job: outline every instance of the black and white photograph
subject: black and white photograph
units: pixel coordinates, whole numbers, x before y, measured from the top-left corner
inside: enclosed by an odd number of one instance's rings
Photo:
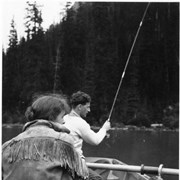
[[[106,1],[99,0],[95,1],[55,0],[2,0],[1,25],[2,74],[1,87],[1,152],[1,174],[2,180],[179,180],[179,64],[179,23],[180,1]]]

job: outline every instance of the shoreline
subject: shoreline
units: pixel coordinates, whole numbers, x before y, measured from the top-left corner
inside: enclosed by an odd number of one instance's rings
[[[179,129],[171,129],[163,127],[159,128],[155,128],[149,127],[151,128],[144,127],[140,127],[132,126],[126,125],[128,126],[120,127],[113,127],[109,130],[112,131],[117,131],[115,130],[119,131],[117,130],[128,131],[164,131],[169,132],[167,131],[172,132],[179,132]],[[99,130],[100,128],[101,127],[96,127],[92,126],[90,127],[94,130]]]
[[[179,129],[171,129],[163,127],[158,128],[160,127],[152,128],[153,127],[146,128],[148,127],[140,127],[128,125],[127,126],[119,127],[113,127],[109,130],[112,131],[121,130],[125,131],[129,130],[130,131],[164,131],[168,132],[166,131],[175,132],[179,132]],[[23,127],[24,124],[18,123],[13,124],[11,123],[5,123],[7,124],[2,124],[2,127],[6,128],[10,128],[18,126],[19,127]],[[92,126],[90,127],[94,130],[98,130],[101,128],[97,126]]]

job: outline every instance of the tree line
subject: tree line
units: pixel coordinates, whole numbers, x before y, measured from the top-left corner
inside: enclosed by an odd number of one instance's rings
[[[52,92],[65,93],[68,97],[74,92],[79,90],[84,91],[90,94],[92,98],[91,111],[87,119],[91,125],[100,125],[108,117],[130,50],[147,4],[148,3],[116,2],[77,2],[72,6],[67,2],[65,9],[66,13],[60,22],[52,25],[45,31],[42,26],[43,19],[40,7],[36,2],[32,3],[27,2],[27,14],[25,19],[26,35],[18,41],[17,36],[17,32],[14,20],[12,20],[9,41],[9,46],[5,51],[3,48],[3,74],[2,117],[3,123],[14,123],[19,122],[24,123],[24,119],[23,114],[31,99],[34,94]],[[111,121],[114,126],[133,125],[149,127],[151,123],[161,123],[170,128],[177,128],[179,119],[179,13],[179,3],[168,3],[151,3],[148,9],[135,44],[112,114]]]

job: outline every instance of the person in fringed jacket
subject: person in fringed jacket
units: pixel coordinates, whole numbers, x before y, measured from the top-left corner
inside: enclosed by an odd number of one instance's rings
[[[76,151],[72,145],[73,143],[73,137],[69,135],[69,130],[62,125],[63,121],[63,116],[70,111],[66,98],[64,96],[56,94],[50,94],[46,95],[40,96],[33,100],[33,102],[31,106],[27,108],[25,115],[28,121],[23,128],[23,132],[17,136],[10,140],[4,143],[2,149],[2,180],[61,180],[88,179],[88,170],[85,163],[81,159]]]

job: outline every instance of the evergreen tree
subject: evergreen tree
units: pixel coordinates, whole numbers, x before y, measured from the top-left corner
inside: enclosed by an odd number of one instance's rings
[[[25,18],[26,20],[25,24],[26,30],[25,32],[27,33],[27,39],[29,40],[34,35],[36,35],[40,32],[38,31],[42,31],[42,25],[41,25],[43,21],[42,16],[42,14],[40,10],[38,9],[42,6],[36,4],[36,0],[34,3],[30,3],[28,0],[27,3],[28,7],[26,8],[27,12],[27,14]]]
[[[9,38],[9,45],[8,43],[10,49],[11,48],[15,48],[16,47],[18,42],[17,35],[17,30],[15,28],[15,23],[14,19],[12,19],[11,24],[11,26]]]

